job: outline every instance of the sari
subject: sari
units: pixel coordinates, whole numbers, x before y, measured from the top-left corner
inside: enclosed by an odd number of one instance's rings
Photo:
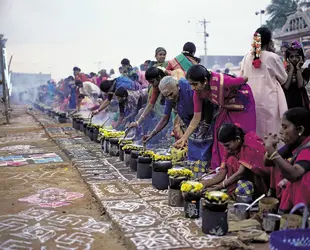
[[[141,86],[137,81],[133,81],[133,80],[126,76],[121,76],[117,78],[116,79],[116,84],[115,86],[117,90],[119,87],[123,87],[127,89],[128,90],[141,90]]]
[[[251,89],[244,81],[242,77],[235,78],[231,76],[212,72],[212,75],[209,84],[211,89],[200,93],[195,92],[193,97],[194,101],[194,112],[199,113],[204,109],[203,104],[203,99],[206,98],[219,107],[218,113],[215,121],[214,128],[211,168],[216,169],[221,163],[224,151],[224,147],[218,142],[217,133],[221,126],[226,123],[238,124],[246,134],[251,131],[256,132],[256,120],[255,103]]]
[[[194,132],[188,139],[188,167],[194,172],[196,177],[199,177],[206,172],[210,164],[211,157],[211,153],[213,138],[213,133],[212,126],[206,123],[205,117],[203,117],[199,125]],[[173,109],[180,119],[180,125],[182,130],[185,131],[193,117],[194,113],[194,107],[193,98],[194,92],[186,79],[180,79],[178,87],[179,87],[179,97],[177,102],[174,104],[172,100],[166,99],[165,108],[165,115],[171,116],[170,115]]]
[[[186,73],[191,66],[198,64],[194,59],[188,56],[186,56],[182,53],[176,57],[168,62],[166,69],[170,76],[171,75],[171,71],[178,69],[180,69],[184,72]]]
[[[259,196],[263,194],[267,194],[269,186],[270,178],[270,169],[264,166],[264,155],[266,151],[264,147],[262,139],[258,137],[255,133],[251,131],[245,134],[243,143],[239,151],[233,154],[229,154],[227,150],[224,151],[224,154],[222,159],[221,168],[227,168],[227,176],[228,178],[238,171],[240,164],[249,170],[245,177],[246,180],[251,182],[254,184],[254,188],[255,196]],[[237,182],[227,188],[230,195],[234,193],[237,186]]]
[[[309,206],[310,204],[310,141],[310,136],[308,136],[298,148],[293,151],[286,145],[279,150],[279,154],[285,159],[289,161],[293,165],[297,164],[305,169],[304,175],[297,181],[293,183],[289,182],[287,183],[285,188],[281,189],[278,184],[283,178],[282,174],[280,169],[276,166],[272,168],[273,173],[271,177],[271,181],[270,188],[276,190],[277,196],[280,200],[280,205],[279,209],[284,212],[290,211],[296,204],[300,203],[304,203]]]

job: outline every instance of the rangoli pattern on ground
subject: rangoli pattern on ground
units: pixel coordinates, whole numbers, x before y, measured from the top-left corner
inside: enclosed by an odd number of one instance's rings
[[[84,250],[91,249],[91,246],[94,241],[94,236],[98,234],[104,234],[111,228],[111,224],[106,222],[99,222],[89,216],[70,214],[58,214],[56,211],[39,208],[31,208],[20,213],[11,215],[0,216],[0,250],[17,249],[27,249],[31,250],[38,249],[33,247],[40,245],[42,250],[47,249],[63,249],[67,250],[80,249]]]
[[[38,191],[38,193],[24,198],[21,198],[17,201],[23,202],[27,202],[33,204],[35,204],[41,207],[59,207],[68,205],[72,204],[73,201],[84,196],[82,193],[74,192],[68,192],[64,189],[54,188],[47,188],[42,190]]]

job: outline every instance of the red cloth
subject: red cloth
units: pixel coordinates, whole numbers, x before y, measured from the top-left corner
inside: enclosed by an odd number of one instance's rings
[[[305,205],[310,205],[310,172],[306,172],[302,177],[301,179],[293,183],[289,182],[287,184],[286,188],[282,190],[282,192],[280,204],[280,209],[283,211],[288,211],[292,209],[296,204],[301,203],[301,202],[307,204]],[[303,148],[298,154],[298,155],[293,164],[297,163],[300,161],[310,161],[310,148]],[[309,142],[310,142],[310,137],[309,135],[304,141],[300,147],[301,147]],[[297,149],[292,152],[294,156],[296,154],[298,149]]]
[[[253,132],[248,132],[244,137],[244,141],[241,147],[239,152],[233,155],[229,155],[225,149],[221,167],[226,167],[228,172],[227,176],[229,177],[236,173],[241,165],[252,171],[251,173],[244,178],[250,181],[254,184],[254,190],[256,195],[266,194],[268,191],[270,176],[270,169],[264,166],[264,160],[265,149],[263,145],[263,141]],[[234,192],[237,182],[228,188],[228,192],[231,194]]]
[[[83,82],[88,81],[90,81],[88,77],[83,73],[79,73],[75,76],[75,80],[79,80]]]

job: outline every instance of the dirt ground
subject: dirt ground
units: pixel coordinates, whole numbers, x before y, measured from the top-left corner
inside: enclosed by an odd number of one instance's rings
[[[27,165],[4,167],[0,166],[0,249],[108,249],[127,249],[119,233],[104,213],[100,207],[77,171],[55,143],[48,138],[40,124],[30,115],[25,114],[25,108],[15,108],[11,116],[11,125],[3,125],[4,119],[0,121],[0,163],[4,161],[2,157],[13,155],[21,155],[47,153],[56,153],[63,161],[40,164],[36,164],[29,160]]]
[[[185,218],[183,208],[170,207],[167,203],[167,190],[158,190],[153,188],[150,180],[141,180],[136,178],[136,173],[131,171],[116,157],[111,157],[102,154],[100,144],[91,142],[83,134],[72,129],[71,124],[60,124],[55,120],[38,111],[32,110],[27,111],[27,107],[16,106],[11,114],[11,125],[4,124],[5,119],[0,119],[0,249],[50,250],[59,249],[76,250],[89,249],[101,250],[136,249],[151,249],[155,250],[170,249],[196,249],[223,250],[228,248],[218,247],[222,238],[203,234],[201,230],[201,219],[191,220]],[[254,249],[259,250],[268,249],[268,244],[256,244]]]

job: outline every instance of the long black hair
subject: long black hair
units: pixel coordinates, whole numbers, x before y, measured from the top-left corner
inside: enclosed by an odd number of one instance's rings
[[[243,142],[245,133],[244,132],[241,128],[236,125],[228,123],[227,124],[223,124],[220,128],[219,132],[218,133],[218,140],[223,143],[225,143],[239,139]]]
[[[210,81],[212,73],[206,69],[203,65],[192,65],[187,72],[186,77],[186,79],[190,79],[194,81],[204,82],[206,78],[209,82]]]
[[[267,46],[271,41],[272,39],[272,32],[266,27],[261,27],[256,30],[256,33],[259,33],[261,37],[261,47]]]
[[[100,87],[101,91],[105,93],[109,92],[109,91],[113,85],[115,81],[115,79],[113,80],[106,80],[101,82]]]
[[[150,67],[152,68],[148,68],[145,73],[145,77],[147,81],[155,79],[161,79],[166,76],[164,72],[161,70],[155,67]]]
[[[303,126],[305,130],[303,135],[308,136],[310,135],[310,111],[304,108],[298,107],[290,109],[289,110],[285,112],[283,116],[297,128],[301,126]]]

